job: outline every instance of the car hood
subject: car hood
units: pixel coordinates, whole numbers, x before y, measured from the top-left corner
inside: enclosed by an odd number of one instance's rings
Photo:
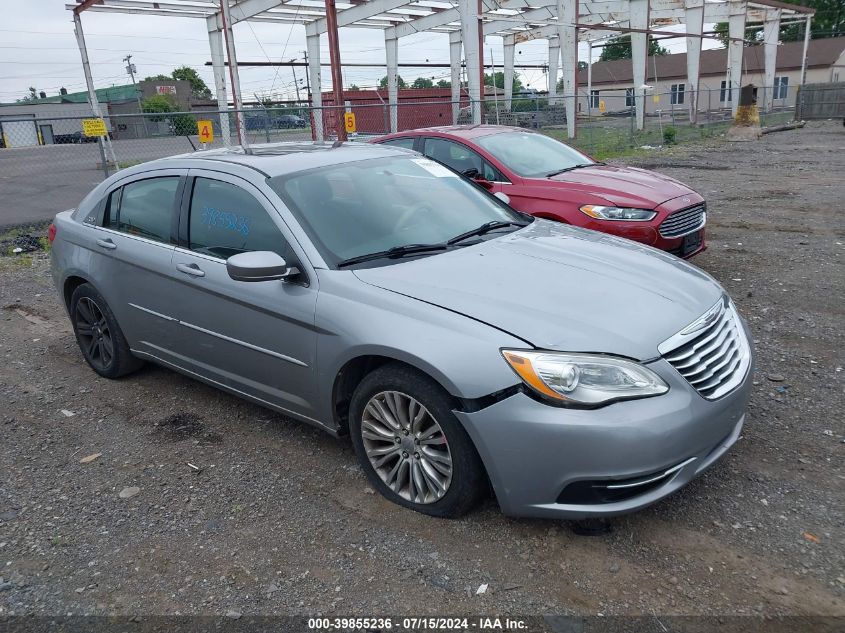
[[[644,361],[658,356],[657,345],[696,319],[715,303],[723,292],[719,284],[703,271],[661,251],[609,235],[536,219],[531,225],[516,232],[450,252],[381,267],[355,270],[355,275],[363,282],[453,311],[510,333],[537,348],[563,351],[611,353]]]
[[[578,191],[591,196],[598,196],[617,206],[626,206],[652,209],[664,202],[681,196],[698,195],[686,185],[665,175],[641,169],[609,165],[598,165],[569,171],[546,179],[533,179],[532,183],[546,182],[550,186],[565,182],[565,191]]]

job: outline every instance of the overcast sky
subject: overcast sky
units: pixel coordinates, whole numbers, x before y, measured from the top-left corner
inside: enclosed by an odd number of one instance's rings
[[[95,84],[97,88],[130,83],[122,58],[131,53],[139,79],[156,74],[168,74],[176,67],[186,64],[197,69],[209,85],[213,85],[210,68],[203,65],[210,60],[205,20],[197,19],[103,13],[88,11],[82,17]],[[0,102],[12,102],[27,94],[30,85],[53,96],[64,86],[71,93],[86,89],[79,54],[73,32],[72,15],[62,0],[3,0],[3,19],[0,23]],[[239,61],[302,60],[305,47],[305,27],[242,22],[234,28]],[[241,83],[244,100],[252,100],[255,93],[268,93],[293,97],[295,93],[292,68],[253,68],[241,68]],[[341,54],[344,62],[384,62],[384,44],[380,32],[370,29],[340,29]],[[400,62],[449,62],[448,35],[435,33],[421,33],[401,39]],[[374,86],[385,73],[385,68],[349,68],[344,70],[344,85]],[[517,46],[516,63],[538,64],[548,62],[547,41],[536,41]],[[418,76],[449,79],[449,69],[408,69],[399,72],[408,83]],[[542,90],[546,88],[546,77],[542,70],[518,70],[524,84]],[[502,61],[502,39],[490,36],[485,45],[485,63],[489,64],[490,53],[498,67]],[[673,52],[684,52],[684,37],[662,42]],[[322,61],[328,60],[327,41],[322,37]],[[587,45],[581,44],[580,58],[587,60]],[[329,88],[329,71],[323,73],[324,89]],[[303,69],[297,69],[297,79],[303,79]],[[705,48],[714,47],[713,41],[705,40]]]

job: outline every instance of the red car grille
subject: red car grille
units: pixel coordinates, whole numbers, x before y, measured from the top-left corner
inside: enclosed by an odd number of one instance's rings
[[[706,221],[706,204],[702,203],[691,207],[677,211],[671,214],[663,221],[659,227],[659,231],[662,237],[670,238],[679,237],[693,232],[703,227]]]

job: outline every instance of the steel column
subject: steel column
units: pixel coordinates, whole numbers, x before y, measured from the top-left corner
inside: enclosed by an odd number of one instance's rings
[[[462,45],[460,31],[450,33],[450,59],[451,81],[452,121],[453,124],[457,124],[460,112],[461,82],[461,59]]]
[[[548,92],[548,99],[549,105],[557,104],[557,86],[559,70],[560,52],[560,41],[558,37],[548,39],[548,53],[549,57],[548,64],[547,88]]]
[[[387,75],[388,100],[390,116],[390,132],[396,132],[398,129],[398,38],[385,39]]]
[[[341,63],[338,34],[336,7],[335,0],[325,0],[325,9],[327,24],[327,29],[331,67],[332,84],[334,99],[337,140],[342,141],[348,140],[343,119],[340,109],[343,105],[343,87]]]
[[[811,31],[812,15],[807,15],[806,20],[804,34],[804,38],[802,58],[801,73],[799,80],[799,85],[804,85],[806,78],[806,67],[808,47],[811,36]]]
[[[243,119],[238,66],[230,12],[229,0],[220,0],[221,11],[220,16],[222,23],[224,39],[226,49],[234,110],[235,123],[239,144],[246,149],[249,144],[246,134]]]
[[[694,124],[697,122],[699,89],[700,83],[700,59],[702,47],[702,38],[705,6],[703,0],[685,0],[685,15],[687,38],[686,36],[687,59],[687,81],[689,88],[687,96],[690,123]]]
[[[646,100],[645,95],[645,88],[647,75],[646,68],[648,52],[649,0],[630,0],[630,27],[637,30],[630,33],[631,44],[633,79],[636,113],[636,130],[644,130]]]
[[[512,109],[514,69],[515,53],[515,39],[513,35],[505,35],[503,38],[503,81],[505,108],[508,112]]]
[[[472,124],[481,124],[481,106],[482,94],[481,75],[483,71],[481,67],[479,45],[479,24],[477,6],[477,0],[460,0],[461,26],[469,96],[471,102]]]
[[[561,56],[561,67],[563,82],[563,95],[565,106],[568,138],[576,137],[577,92],[578,31],[577,26],[579,7],[579,0],[557,0],[558,33]]]
[[[320,58],[321,52],[320,39],[320,35],[310,35],[306,37],[308,61],[308,72],[310,84],[313,127],[313,138],[317,141],[323,141],[325,137],[324,134],[324,119],[322,107],[322,91]]]
[[[771,112],[773,107],[774,95],[774,85],[776,68],[777,48],[778,45],[781,13],[780,9],[766,11],[763,29],[764,55],[764,99],[763,108],[764,112]]]
[[[745,0],[730,0],[729,5],[730,13],[728,21],[729,26],[728,63],[727,73],[731,97],[731,113],[735,118],[739,102],[739,91],[741,87],[746,15],[747,6]]]
[[[218,105],[221,137],[225,147],[231,147],[231,136],[225,73],[225,62],[222,30],[216,29],[208,32],[211,57],[213,69],[215,91]]]

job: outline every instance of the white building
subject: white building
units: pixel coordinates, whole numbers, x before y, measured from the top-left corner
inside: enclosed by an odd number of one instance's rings
[[[773,108],[794,107],[801,72],[803,41],[780,44],[777,48],[777,59],[774,86],[764,86],[764,46],[745,46],[744,51],[741,85],[753,84],[758,87],[758,104],[765,104],[761,90],[773,90]],[[674,110],[680,112],[689,109],[686,53],[647,58],[647,72],[646,113]],[[598,112],[602,103],[607,112],[627,110],[634,106],[634,88],[631,59],[594,62],[591,71],[590,101],[585,96],[579,100],[579,113]],[[728,108],[737,96],[727,89],[727,49],[712,49],[701,51],[698,109],[704,111]],[[845,37],[811,40],[808,45],[805,83],[820,83],[845,81]],[[582,71],[579,82],[586,83],[586,71]]]

